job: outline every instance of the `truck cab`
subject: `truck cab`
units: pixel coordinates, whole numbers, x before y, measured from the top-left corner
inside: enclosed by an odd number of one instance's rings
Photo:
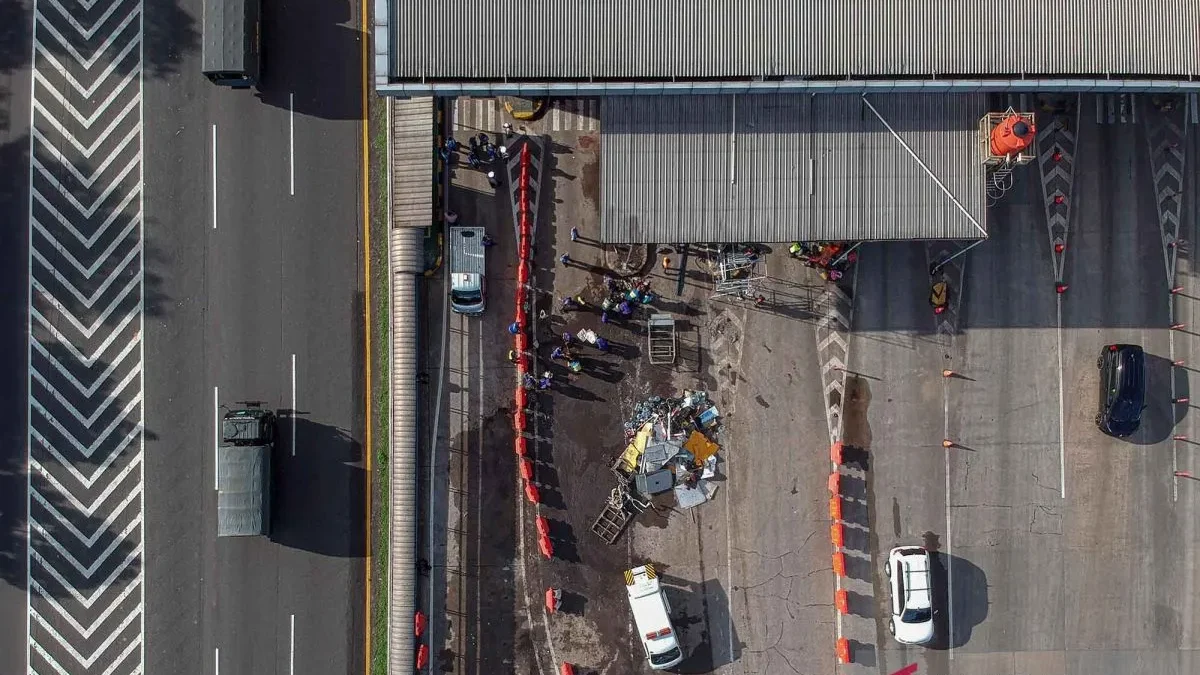
[[[670,617],[670,608],[653,565],[647,564],[628,570],[624,573],[629,601],[635,624],[650,668],[654,670],[663,670],[677,665],[683,660],[684,656]]]
[[[276,437],[277,417],[272,411],[263,409],[258,402],[247,402],[245,407],[227,411],[221,421],[221,436],[217,450],[218,537],[269,535],[271,522],[271,457]]]

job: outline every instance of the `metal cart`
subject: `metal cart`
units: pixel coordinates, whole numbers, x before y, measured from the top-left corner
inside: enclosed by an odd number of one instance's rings
[[[676,343],[675,320],[671,314],[657,313],[649,317],[647,326],[649,362],[654,365],[668,365],[674,363],[676,356]]]

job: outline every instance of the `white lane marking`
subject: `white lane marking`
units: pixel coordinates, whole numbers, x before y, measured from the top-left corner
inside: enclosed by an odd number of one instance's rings
[[[220,437],[219,400],[218,387],[214,386],[214,442],[213,446],[214,454],[214,490],[219,490],[219,475],[218,458]]]
[[[1057,331],[1056,329],[1057,344],[1059,411],[1058,421],[1059,429],[1060,460],[1060,495],[1063,500],[1066,496],[1065,483],[1065,415],[1064,382],[1062,311],[1062,295],[1058,293],[1056,297]]]
[[[289,160],[290,182],[290,193],[293,197],[295,193],[294,188],[295,179],[294,160],[294,93],[289,93]]]
[[[439,374],[432,430],[429,469],[428,523],[427,527],[428,545],[427,555],[432,559],[434,555],[434,533],[433,520],[435,496],[435,481],[437,461],[438,434],[442,406],[448,350],[449,326],[449,275],[443,275],[444,281],[442,323],[442,333],[440,344]],[[432,571],[428,576],[428,617],[437,617],[435,598],[434,575]],[[431,649],[436,652],[437,643],[435,639],[436,621],[429,621],[427,627]],[[448,255],[448,242],[444,242],[443,256]],[[445,198],[442,207],[447,207]],[[519,503],[525,501],[518,498]]]
[[[289,659],[289,675],[294,675],[295,655],[295,616],[293,613],[290,618],[290,636]]]
[[[1177,473],[1179,469],[1178,441],[1171,441],[1172,456],[1172,502],[1178,502],[1179,477]],[[1173,434],[1175,433],[1176,406],[1175,401],[1177,396],[1175,378],[1175,366],[1171,365],[1170,372],[1171,405],[1170,411]],[[1174,331],[1168,330],[1169,344],[1169,357],[1173,365],[1176,360],[1175,352]],[[1175,321],[1174,316],[1174,296],[1171,296],[1168,300],[1169,323],[1173,325]]]
[[[214,671],[215,675],[219,675],[219,648],[214,648]]]
[[[296,408],[297,404],[296,389],[296,355],[292,353],[291,358],[291,454],[294,458],[296,454]]]
[[[478,406],[478,414],[483,415],[483,393],[484,371],[483,348],[483,332],[478,330],[477,339],[477,370],[476,387]],[[482,599],[484,594],[482,590],[482,575],[476,574],[475,636],[483,636]],[[483,509],[482,498],[484,488],[483,477],[484,472],[477,470],[476,523],[483,523]],[[480,424],[477,431],[476,450],[471,459],[478,466],[482,465],[482,459],[484,455],[483,442],[484,425]],[[476,560],[482,560],[482,527],[477,527],[476,544]],[[469,402],[469,391],[464,398],[464,402]]]
[[[732,483],[730,470],[732,466],[727,464],[725,468],[725,481],[724,490],[726,491],[725,504],[726,542],[726,573],[727,577],[726,588],[733,589],[732,572],[732,552],[731,501],[729,497]],[[733,627],[733,610],[731,602],[727,606],[727,637],[728,663],[732,663],[734,659]]]
[[[954,604],[952,574],[953,565],[952,542],[952,512],[950,452],[948,448],[943,454],[944,460],[945,487],[946,555],[947,590],[947,606],[945,610],[947,614],[948,640],[948,660],[954,660],[954,622],[952,612]],[[944,431],[943,438],[949,438],[949,392],[950,378],[943,377]]]
[[[214,122],[212,126],[212,226],[215,231],[217,228],[217,134],[217,126]]]

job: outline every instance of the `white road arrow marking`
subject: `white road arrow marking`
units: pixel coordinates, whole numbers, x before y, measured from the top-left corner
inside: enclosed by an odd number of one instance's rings
[[[134,290],[140,290],[141,279],[136,276],[131,278],[118,294],[99,316],[94,320],[90,326],[85,326],[80,320],[76,318],[73,312],[33,276],[31,280],[31,287],[37,292],[37,296],[42,298],[52,305],[59,315],[67,319],[69,323],[87,339],[91,339],[96,332],[102,328],[107,328],[106,323],[108,319],[118,306],[122,304]],[[140,309],[141,304],[140,299],[137,305]]]
[[[121,51],[108,65],[90,86],[86,87],[71,75],[55,55],[38,42],[34,44],[35,52],[49,63],[55,71],[70,83],[75,90],[81,94],[84,99],[90,99],[96,92],[108,79],[124,59],[137,47],[141,44],[140,35],[128,41]],[[140,71],[140,62],[137,67]]]
[[[91,517],[115,490],[118,486],[122,485],[130,473],[135,469],[140,467],[140,457],[136,457],[129,463],[116,475],[109,477],[109,485],[89,504],[85,504],[77,498],[50,472],[38,460],[31,460],[31,469],[35,471],[79,511],[87,517]],[[60,462],[60,465],[65,467],[88,489],[92,488],[96,478],[104,475],[102,471],[98,471],[91,476],[91,480],[85,480],[73,465]],[[123,453],[114,451],[105,458],[105,468],[113,463]],[[53,448],[47,447],[57,457],[61,457]],[[134,488],[140,492],[141,486]]]
[[[34,609],[29,610],[31,617],[61,645],[67,650],[76,661],[86,669],[90,669],[120,635],[140,614],[140,607],[128,613],[119,626],[114,629],[89,656],[85,656],[67,641]],[[117,664],[121,661],[126,652],[114,660]],[[137,641],[132,641],[129,646],[137,647]]]
[[[111,91],[104,101],[88,114],[82,113],[73,105],[39,72],[35,71],[34,75],[39,91],[45,91],[78,122],[86,129],[90,129],[93,123],[102,117],[117,97],[128,93],[128,85],[140,75],[136,71],[132,71],[126,75],[123,81]],[[43,104],[39,103],[39,111],[45,115],[49,115]],[[135,132],[140,133],[140,129],[134,127]],[[137,103],[136,97],[132,103]]]
[[[117,518],[132,501],[140,495],[140,488],[130,491],[126,496],[110,513],[104,520],[91,534],[86,534],[81,531],[65,516],[36,490],[31,492],[31,496],[37,503],[48,511],[59,522],[89,549],[93,547],[100,537],[109,531],[108,529]]]
[[[59,195],[78,210],[84,218],[91,218],[112,193],[121,188],[128,188],[122,183],[135,168],[139,168],[141,157],[135,157],[129,161],[125,167],[99,195],[95,198],[90,206],[84,206],[75,196],[70,189],[64,185],[50,172],[35,154],[31,159],[32,164],[46,181],[55,188]]]
[[[35,368],[31,367],[31,376],[48,391],[55,400],[66,409],[85,427],[90,427],[121,395],[135,378],[139,377],[141,373],[140,368],[131,370],[122,381],[117,384],[91,414],[86,417],[65,397]]]
[[[109,603],[108,607],[92,622],[88,626],[84,626],[73,616],[71,612],[62,606],[54,596],[50,593],[36,580],[31,580],[32,590],[49,603],[85,640],[90,639],[95,632],[108,618],[133,592],[139,588],[139,584],[131,584],[125,587],[115,600]]]
[[[39,205],[47,211],[85,246],[90,249],[105,232],[110,225],[121,215],[132,216],[132,220],[138,224],[142,221],[140,211],[132,214],[126,213],[125,209],[129,206],[133,199],[139,195],[140,191],[131,191],[124,197],[122,201],[106,218],[92,235],[86,236],[80,231],[41,195],[40,191],[34,186],[32,190],[32,195]],[[31,219],[36,220],[32,215]]]
[[[73,163],[60,152],[35,128],[33,132],[34,137],[41,145],[43,150],[58,161],[60,167],[65,168],[85,189],[91,189],[97,180],[131,143],[135,139],[139,138],[140,134],[138,128],[132,128],[118,144],[116,148],[112,149],[105,160],[86,177]]]
[[[73,44],[56,29],[53,22],[47,21],[45,15],[39,10],[35,10],[35,17],[40,31],[43,30],[56,39],[85,70],[90,70],[99,58],[105,55],[122,32],[131,24],[133,20],[139,17],[141,13],[134,11],[129,13],[118,26],[111,31],[109,35],[94,51],[91,57],[85,57],[75,48]],[[114,3],[106,13],[110,12],[120,3]]]
[[[73,13],[69,11],[56,0],[40,0],[48,3],[57,10],[68,23],[73,28],[86,40],[90,40],[115,12],[118,8],[122,7],[122,3],[114,2],[95,20],[90,28],[85,28],[75,17]],[[130,11],[131,16],[141,16],[141,11]],[[110,32],[119,32],[119,28]],[[125,24],[127,20],[122,22],[121,27]],[[47,19],[42,23],[50,23]]]

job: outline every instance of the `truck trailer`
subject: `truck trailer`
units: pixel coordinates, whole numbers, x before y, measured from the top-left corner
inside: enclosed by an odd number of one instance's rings
[[[269,535],[271,522],[271,460],[276,434],[276,417],[273,412],[263,409],[259,402],[246,402],[244,407],[226,412],[222,419],[220,444],[217,450],[218,502],[217,524],[219,537]]]

